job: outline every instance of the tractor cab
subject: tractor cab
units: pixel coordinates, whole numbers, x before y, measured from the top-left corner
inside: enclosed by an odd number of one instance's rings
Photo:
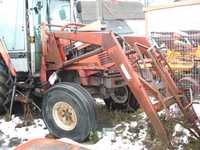
[[[39,73],[40,67],[40,56],[41,52],[40,51],[41,47],[40,30],[40,24],[43,22],[54,24],[65,24],[70,22],[70,2],[61,0],[23,0],[25,1],[18,0],[12,1],[14,0],[0,0],[0,13],[1,17],[0,24],[0,37],[4,42],[7,47],[9,54],[11,58],[11,61],[19,74],[26,74],[30,73],[35,76]]]

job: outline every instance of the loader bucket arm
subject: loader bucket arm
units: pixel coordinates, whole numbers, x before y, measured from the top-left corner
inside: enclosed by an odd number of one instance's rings
[[[167,133],[163,125],[159,119],[157,115],[157,113],[154,108],[150,101],[149,97],[142,83],[138,74],[133,68],[129,60],[125,54],[123,49],[122,48],[113,33],[111,35],[113,39],[113,45],[108,50],[110,55],[112,59],[118,67],[119,70],[124,80],[125,80],[132,92],[136,97],[142,109],[147,115],[151,121],[152,125],[153,123],[154,128],[161,139],[161,140],[166,142],[166,145],[170,145]]]
[[[157,116],[156,112],[151,103],[142,83],[139,78],[138,74],[137,73],[132,67],[130,64],[128,59],[118,41],[113,33],[105,32],[81,32],[77,33],[69,32],[71,33],[61,32],[55,32],[54,34],[56,38],[60,38],[70,40],[68,39],[75,41],[79,41],[92,44],[101,45],[105,51],[109,51],[108,52],[114,63],[115,63],[119,70],[123,78],[127,83],[129,87],[133,93],[136,97],[141,107],[150,119],[152,124],[153,124],[154,128],[158,133],[158,134],[162,140],[166,142],[169,141],[167,134],[163,125]],[[166,144],[169,145],[169,143]]]
[[[122,46],[114,33],[110,32],[82,32],[78,31],[74,32],[58,31],[53,33],[56,39],[62,39],[76,41],[80,41],[85,43],[98,45],[101,46],[102,50],[107,52],[120,73],[122,77],[127,84],[131,91],[135,96],[142,109],[146,114],[150,120],[155,130],[160,138],[167,147],[172,148],[168,133],[161,121],[157,112],[164,109],[168,113],[168,107],[172,104],[177,103],[184,116],[186,121],[191,125],[190,127],[194,129],[198,138],[200,135],[200,131],[196,123],[199,121],[192,107],[191,101],[185,100],[184,91],[181,91],[177,86],[171,75],[170,68],[163,56],[158,52],[154,46],[150,45],[146,38],[125,38],[124,42],[130,47],[130,52],[134,54],[127,57],[127,53],[129,50],[125,52],[125,50]],[[147,71],[154,71],[161,79],[165,83],[166,89],[168,92],[165,98],[156,87],[148,83],[141,75],[133,66],[134,62],[142,61],[145,69],[145,59],[150,59],[149,63],[151,63],[152,69]],[[149,93],[156,98],[156,103],[152,103],[149,97]],[[64,62],[62,67],[67,67],[68,61]],[[98,53],[93,53],[94,56]],[[137,60],[135,55],[138,55]]]

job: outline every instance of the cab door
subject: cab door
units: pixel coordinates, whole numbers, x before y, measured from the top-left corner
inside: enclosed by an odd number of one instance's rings
[[[25,18],[26,18],[25,0],[0,0],[0,38],[2,38],[6,44],[7,48],[8,48],[12,63],[13,63],[18,73],[19,72],[27,72],[28,70],[27,42],[26,33],[26,22]]]

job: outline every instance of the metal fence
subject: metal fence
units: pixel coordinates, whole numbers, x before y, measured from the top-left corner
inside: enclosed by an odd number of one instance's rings
[[[177,85],[181,87],[182,88],[191,88],[193,92],[193,96],[195,96],[195,98],[199,98],[200,93],[199,89],[197,85],[200,84],[200,31],[185,31],[183,32],[152,32],[151,34],[151,38],[154,43],[156,43],[160,50],[164,55],[166,57],[167,61],[169,64],[174,73],[177,83]]]

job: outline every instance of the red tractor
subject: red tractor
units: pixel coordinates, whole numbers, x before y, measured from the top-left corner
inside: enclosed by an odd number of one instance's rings
[[[23,80],[18,78],[6,52],[6,48],[1,43],[1,72],[0,76],[2,81],[1,92],[4,97],[3,93],[8,93],[11,97],[10,104],[10,114],[12,111],[12,105],[14,100],[22,101],[27,104],[37,103],[33,100],[34,96],[42,95],[42,112],[44,121],[50,132],[58,137],[68,137],[79,142],[85,140],[91,131],[95,130],[96,124],[95,102],[94,97],[100,97],[106,100],[106,104],[113,103],[110,105],[116,104],[124,109],[136,109],[140,106],[149,118],[154,128],[165,145],[172,148],[171,142],[169,138],[168,134],[157,113],[163,109],[170,117],[169,106],[176,103],[179,107],[183,115],[185,122],[193,135],[199,138],[200,132],[198,125],[199,120],[192,106],[193,102],[188,95],[188,90],[178,88],[173,78],[173,73],[165,59],[155,46],[150,44],[147,38],[143,37],[122,37],[114,33],[105,31],[99,31],[81,30],[82,24],[69,24],[65,26],[60,26],[44,24],[41,27],[41,39],[42,47],[39,79],[30,75],[30,76]],[[3,88],[9,85],[5,81],[12,81],[12,89],[10,93],[8,88]],[[161,87],[154,83],[155,79],[159,80],[164,85]],[[49,27],[58,27],[58,31],[50,31]],[[154,97],[153,101],[150,97]]]
[[[122,37],[114,33],[106,31],[99,31],[83,28],[83,24],[52,25],[53,22],[67,23],[70,14],[73,19],[73,13],[70,13],[70,9],[69,1],[52,0],[50,1],[31,0],[19,1],[3,0],[0,4],[0,12],[1,16],[0,27],[0,36],[3,37],[0,43],[0,112],[7,111],[11,115],[13,112],[13,105],[17,106],[17,102],[23,102],[25,118],[29,117],[32,108],[37,108],[42,111],[43,118],[46,125],[50,132],[58,137],[68,137],[77,141],[83,141],[96,127],[95,98],[100,97],[105,100],[107,107],[112,109],[135,110],[140,106],[149,118],[154,128],[163,142],[170,148],[171,144],[168,134],[157,113],[164,109],[166,113],[170,117],[169,106],[176,103],[179,107],[184,117],[185,122],[193,135],[199,138],[200,132],[198,125],[199,120],[195,112],[192,107],[193,102],[187,89],[179,89],[174,81],[173,72],[163,56],[154,45],[149,44],[148,39],[144,37]],[[40,26],[42,21],[50,23]],[[162,85],[156,84],[158,80]],[[12,4],[12,9],[8,9]]]

